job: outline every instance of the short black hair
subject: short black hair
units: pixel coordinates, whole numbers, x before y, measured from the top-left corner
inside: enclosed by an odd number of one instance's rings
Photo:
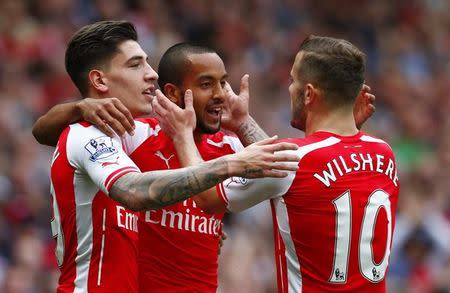
[[[88,72],[98,66],[107,69],[112,58],[119,52],[118,47],[122,42],[129,40],[137,41],[137,33],[133,24],[126,21],[101,21],[83,27],[75,33],[69,42],[65,55],[65,64],[66,70],[77,87],[83,96],[86,96],[88,92]]]
[[[188,42],[183,42],[174,45],[167,49],[161,58],[158,68],[158,77],[159,75],[158,83],[161,90],[163,90],[165,84],[170,83],[174,84],[178,86],[182,83],[185,73],[188,68],[187,57],[192,54],[217,53],[214,49],[204,46]]]
[[[310,83],[321,89],[327,102],[332,105],[338,106],[353,103],[360,91],[364,82],[365,64],[365,54],[359,50],[356,46],[345,40],[328,37],[322,37],[311,35],[301,43],[300,50],[303,54],[297,72],[299,79],[305,83]]]

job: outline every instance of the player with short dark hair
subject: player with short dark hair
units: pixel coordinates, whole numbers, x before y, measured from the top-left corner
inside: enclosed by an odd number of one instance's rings
[[[205,213],[193,198],[157,211],[147,211],[140,215],[139,258],[140,292],[217,292],[218,253],[223,213],[211,214]],[[208,160],[241,150],[243,147],[240,140],[249,140],[245,132],[235,131],[238,137],[228,135],[221,131],[222,114],[227,103],[228,77],[223,61],[213,49],[190,43],[179,43],[166,50],[159,63],[158,74],[163,77],[158,83],[166,96],[177,106],[177,110],[183,112],[183,95],[188,89],[192,90],[197,124],[194,133],[195,144],[203,160]],[[185,158],[176,155],[177,142],[174,138],[178,133],[168,133],[158,119],[157,123],[164,129],[158,137],[150,138],[130,155],[142,171],[157,168],[180,168]],[[255,122],[249,119],[246,123],[257,131],[261,131],[251,124]],[[246,77],[243,82],[248,86]]]
[[[208,215],[199,208],[209,208],[203,198],[199,197],[191,200],[156,211],[143,212],[140,218],[140,292],[161,292],[181,290],[202,290],[202,292],[215,292],[217,285],[217,268],[218,230],[223,213]],[[169,48],[161,59],[158,74],[165,68],[171,68],[177,63],[181,70],[172,69],[174,76],[167,76],[160,85],[166,95],[177,105],[175,112],[181,112],[184,116],[183,103],[183,95],[190,87],[194,96],[194,107],[197,117],[197,127],[194,133],[196,144],[204,160],[209,159],[232,152],[242,147],[237,139],[218,131],[223,120],[228,128],[236,132],[241,140],[246,144],[268,137],[248,114],[248,76],[243,77],[240,97],[230,93],[230,88],[226,81],[227,74],[222,61],[214,50],[189,43],[181,43]],[[178,168],[186,160],[181,156],[176,156],[176,148],[181,146],[171,137],[175,134],[159,130],[160,122],[153,119],[146,119],[136,122],[135,135],[125,143],[127,150],[131,153],[131,157],[143,171],[155,169]],[[243,113],[240,117],[230,117],[223,119],[224,102],[230,103],[232,107],[243,107],[236,112]],[[371,115],[364,115],[364,120]],[[180,246],[181,242],[187,247]]]
[[[268,176],[285,176],[285,173],[271,169],[293,169],[279,161],[291,161],[295,156],[276,156],[272,153],[279,149],[296,149],[295,145],[283,143],[271,145],[272,139],[250,146],[238,154],[228,155],[193,167],[142,173],[126,154],[134,147],[140,146],[128,137],[108,137],[90,123],[84,121],[70,125],[61,134],[51,163],[51,187],[54,217],[52,221],[52,232],[57,241],[56,253],[61,272],[57,292],[136,292],[138,288],[137,277],[137,246],[138,218],[134,211],[156,209],[174,204],[215,185],[230,176],[239,174],[253,177]],[[147,56],[136,40],[136,33],[131,23],[120,21],[103,21],[84,27],[73,36],[66,52],[66,63],[71,77],[84,94],[96,99],[102,99],[108,96],[116,96],[132,115],[141,115],[150,113],[157,75],[147,62]],[[187,89],[184,95],[185,113],[193,117],[176,136],[179,156],[191,156],[196,154],[193,135],[195,121],[191,91]],[[147,136],[158,136],[159,128],[148,123],[139,123],[135,131],[145,130]],[[74,111],[68,111],[63,118],[72,116]],[[96,54],[98,48],[106,57]]]
[[[399,183],[394,155],[391,148],[386,142],[358,130],[354,117],[355,103],[364,84],[365,59],[364,54],[348,41],[325,37],[309,36],[301,45],[291,71],[292,82],[289,87],[292,115],[291,126],[305,131],[306,137],[280,140],[297,144],[300,149],[287,152],[299,155],[298,170],[281,179],[228,179],[220,184],[216,194],[210,190],[202,193],[210,212],[241,211],[267,199],[271,201],[274,223],[278,292],[385,292],[385,276],[388,265],[399,190]],[[181,117],[167,114],[177,110],[174,106],[162,97],[158,97],[153,109],[160,115],[159,120],[166,119],[164,125],[170,125],[174,134],[180,129],[175,122]],[[188,157],[183,165],[197,164],[202,159],[198,157]]]
[[[223,197],[228,203],[228,210],[237,211],[270,197],[274,217],[275,247],[279,292],[386,292],[385,277],[388,265],[399,190],[399,183],[394,154],[386,142],[358,130],[353,119],[353,111],[355,100],[364,82],[365,57],[363,53],[347,41],[324,37],[310,36],[301,45],[291,71],[292,82],[289,88],[292,106],[291,126],[305,131],[306,137],[302,139],[289,139],[281,140],[296,143],[300,148],[294,152],[300,156],[299,170],[284,179],[276,180],[248,180],[244,186],[231,180],[224,182],[220,190]]]
[[[158,83],[162,91],[165,85],[169,83],[176,84],[181,84],[189,68],[189,60],[188,56],[194,54],[202,54],[211,53],[215,54],[216,51],[208,47],[186,42],[182,42],[174,45],[165,51],[162,57],[158,66],[158,74],[159,76]]]
[[[72,80],[79,90],[82,96],[87,96],[89,87],[88,71],[92,68],[99,67],[105,70],[110,66],[109,62],[119,51],[118,45],[125,41],[130,40],[137,41],[138,37],[135,28],[131,23],[124,21],[105,21],[92,24],[84,27],[77,32],[70,41],[66,50],[65,59],[65,66],[68,73]]]

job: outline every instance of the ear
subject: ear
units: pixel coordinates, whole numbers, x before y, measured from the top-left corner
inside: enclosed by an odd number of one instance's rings
[[[177,86],[171,83],[166,83],[163,88],[163,92],[169,100],[181,107],[183,102],[182,93],[181,89]]]
[[[304,101],[305,106],[311,105],[317,98],[317,91],[314,86],[310,83],[307,83],[305,87],[304,100]]]
[[[90,71],[88,75],[90,84],[91,84],[94,89],[102,93],[104,93],[108,91],[109,89],[105,82],[105,78],[104,73],[100,70],[94,69]]]

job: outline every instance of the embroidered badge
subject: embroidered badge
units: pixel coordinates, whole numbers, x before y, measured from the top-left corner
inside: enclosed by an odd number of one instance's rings
[[[94,162],[100,159],[108,158],[109,157],[119,152],[117,150],[113,145],[113,143],[112,138],[111,138],[107,136],[103,136],[93,139],[91,139],[88,144],[85,145],[85,149],[91,154],[89,158],[92,162]]]
[[[248,184],[248,179],[241,177],[231,177],[229,182],[227,186],[227,187],[232,183],[236,183],[244,186]]]

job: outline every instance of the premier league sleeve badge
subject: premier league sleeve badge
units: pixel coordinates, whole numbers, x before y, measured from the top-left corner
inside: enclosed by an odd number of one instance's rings
[[[116,147],[114,147],[112,138],[111,138],[107,136],[102,136],[92,139],[90,139],[89,143],[86,144],[84,148],[90,153],[89,159],[93,162],[107,158],[117,153],[118,153],[118,151]]]

